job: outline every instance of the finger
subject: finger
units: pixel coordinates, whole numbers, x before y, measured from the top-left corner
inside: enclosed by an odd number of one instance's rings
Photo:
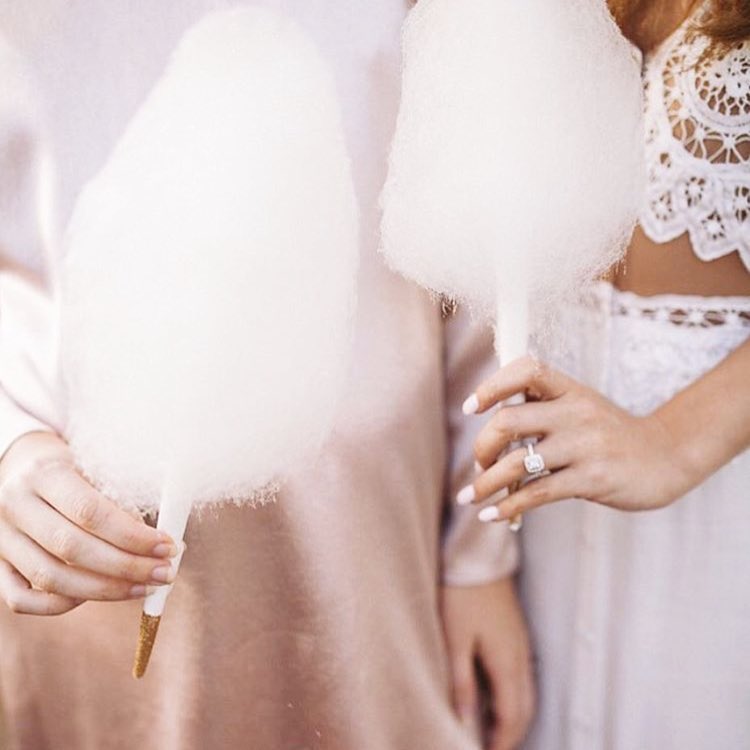
[[[501,738],[500,750],[503,750],[520,747],[527,735],[534,717],[535,703],[535,691],[532,666],[530,660],[519,666],[519,672],[516,678],[516,687],[511,706],[507,707],[510,700],[506,694],[508,684],[502,689],[499,699],[499,711],[513,711],[512,719],[503,726],[501,712]]]
[[[457,496],[457,501],[461,504],[469,504],[465,497],[470,496],[473,503],[479,503],[489,498],[493,495],[517,482],[532,477],[526,469],[525,460],[529,454],[526,446],[514,450],[504,456],[496,463],[476,478],[473,483],[460,491]],[[540,441],[535,448],[535,452],[543,458],[546,470],[552,471],[559,470],[568,466],[572,458],[570,447],[566,442],[553,437]],[[542,481],[535,478],[535,482]]]
[[[476,678],[474,670],[473,654],[469,651],[462,651],[457,653],[451,653],[451,665],[453,684],[452,694],[454,707],[460,720],[467,728],[472,729],[477,719],[478,703]]]
[[[40,498],[29,496],[21,502],[14,503],[5,513],[17,528],[58,559],[73,566],[108,577],[157,585],[170,582],[173,578],[172,567],[165,559],[151,558],[130,554],[86,532],[72,523]]]
[[[526,734],[532,717],[533,693],[531,686],[531,664],[519,654],[517,664],[507,664],[496,658],[495,654],[488,654],[489,658],[483,660],[492,685],[493,710],[497,724],[490,743],[491,750],[510,750],[519,746]]]
[[[565,417],[565,410],[556,402],[533,402],[519,405],[501,407],[483,427],[474,442],[474,451],[476,459],[480,466],[486,469],[496,462],[501,453],[512,443],[528,437],[545,436],[559,428]]]
[[[559,397],[569,389],[573,381],[532,357],[527,356],[514,361],[498,370],[492,377],[482,383],[464,403],[463,410],[465,414],[482,413],[489,408],[518,394],[527,394],[534,398],[547,400]]]
[[[521,685],[521,678],[519,674],[514,686],[509,685],[510,680],[501,681],[494,700],[494,709],[496,716],[496,729],[492,738],[491,750],[513,750],[521,745],[527,731],[530,717],[527,713],[525,706],[526,700],[520,692],[526,688]]]
[[[121,549],[136,554],[168,558],[177,554],[175,542],[167,535],[134,518],[124,510],[106,498],[81,477],[73,467],[63,464],[58,464],[40,475],[37,479],[34,488],[43,499],[74,524],[97,537]]]
[[[534,669],[533,658],[529,657],[527,667],[524,672],[525,676],[522,680],[521,698],[522,710],[524,719],[521,740],[525,739],[530,730],[536,714],[536,687],[534,677]]]
[[[144,597],[146,592],[146,585],[132,583],[95,574],[66,565],[55,558],[26,536],[4,524],[0,528],[0,554],[9,563],[38,591],[52,593],[75,599],[86,600],[116,601]]]
[[[82,600],[66,597],[56,594],[33,590],[28,582],[9,564],[5,560],[0,560],[0,596],[12,612],[19,614],[50,616],[63,614],[82,604]]]
[[[495,727],[490,746],[491,750],[513,750],[519,745],[523,735],[523,721],[520,715],[520,702],[516,696],[510,694],[503,696],[502,692],[495,699],[494,710],[496,717]]]
[[[495,505],[491,505],[484,508],[478,514],[479,520],[484,522],[493,521],[505,521],[517,515],[550,503],[579,496],[582,483],[575,468],[566,468],[531,482]]]

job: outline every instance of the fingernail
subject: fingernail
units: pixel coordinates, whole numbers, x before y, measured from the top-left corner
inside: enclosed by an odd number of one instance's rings
[[[176,556],[178,552],[176,545],[173,543],[161,542],[154,547],[152,551],[153,556],[158,557],[167,557],[172,558]]]
[[[456,500],[457,504],[462,506],[470,504],[476,498],[476,493],[473,485],[468,485],[460,490],[456,496]]]
[[[171,583],[174,579],[175,575],[171,566],[161,566],[154,569],[151,574],[151,580],[158,583]]]
[[[482,509],[478,514],[478,519],[482,522],[489,522],[497,520],[500,518],[500,512],[496,506],[489,506]]]
[[[134,585],[129,592],[129,596],[132,598],[143,598],[146,594],[146,587],[143,585]]]
[[[471,415],[476,413],[479,407],[479,403],[478,398],[476,394],[471,394],[463,403],[462,410],[465,415]]]

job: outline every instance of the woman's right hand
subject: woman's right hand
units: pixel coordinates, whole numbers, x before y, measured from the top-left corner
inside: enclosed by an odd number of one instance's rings
[[[19,438],[0,461],[0,598],[17,614],[55,615],[67,612],[87,600],[124,600],[144,597],[147,586],[169,584],[174,579],[169,559],[177,554],[177,547],[171,538],[135,518],[106,498],[85,481],[75,468],[70,450],[62,439],[50,433],[36,432]]]
[[[441,613],[452,676],[454,704],[459,717],[468,728],[479,718],[479,689],[477,680],[476,663],[481,665],[490,692],[491,708],[490,725],[484,728],[487,732],[483,745],[486,750],[513,750],[521,745],[533,718],[536,704],[534,674],[528,631],[513,579],[508,577],[494,582],[471,586],[443,586],[441,593]]]

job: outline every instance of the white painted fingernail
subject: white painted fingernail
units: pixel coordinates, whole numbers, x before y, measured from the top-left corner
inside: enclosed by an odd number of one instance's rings
[[[500,512],[496,506],[489,506],[482,509],[478,514],[478,519],[482,522],[489,522],[493,521],[498,520],[500,516]]]
[[[468,485],[460,490],[456,496],[456,500],[457,504],[462,506],[470,504],[476,498],[476,493],[473,485]]]
[[[465,415],[471,415],[476,413],[479,407],[479,403],[478,398],[476,394],[472,394],[464,401],[462,406],[462,410]]]

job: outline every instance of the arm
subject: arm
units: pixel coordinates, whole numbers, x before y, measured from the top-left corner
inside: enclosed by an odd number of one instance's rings
[[[496,750],[516,747],[523,737],[533,713],[534,691],[528,633],[515,587],[514,574],[517,568],[519,554],[516,536],[503,526],[479,524],[472,509],[449,503],[443,542],[443,586],[441,592],[441,611],[451,670],[454,707],[461,721],[471,730],[475,730],[480,715],[480,692],[475,662],[480,664],[489,687],[491,707],[486,747]],[[465,311],[445,322],[445,354],[448,431],[451,457],[448,482],[449,497],[476,475],[472,446],[484,420],[467,421],[461,411],[461,401],[467,390],[480,377],[489,375],[496,366],[491,331],[472,322]]]
[[[39,159],[41,137],[19,60],[0,35],[0,277],[0,597],[14,612],[45,615],[64,613],[87,599],[124,599],[145,595],[145,583],[164,584],[171,568],[164,558],[176,553],[172,541],[121,510],[97,492],[78,473],[66,443],[54,433],[62,425],[58,409],[54,306],[37,275],[44,262],[44,224],[39,207],[43,190]]]
[[[473,321],[465,310],[459,309],[457,313],[444,321],[444,348],[447,433],[449,452],[449,463],[446,489],[448,498],[454,497],[457,491],[476,476],[473,444],[481,429],[488,419],[482,418],[469,422],[462,413],[461,404],[466,393],[479,379],[489,377],[498,364],[494,355],[491,330]],[[506,529],[489,529],[476,522],[476,515],[471,509],[457,505],[449,500],[446,507],[447,517],[443,532],[442,557],[442,579],[444,584],[451,586],[470,586],[488,584],[513,575],[518,567],[519,550],[517,537]]]
[[[623,510],[643,510],[664,507],[681,497],[750,445],[750,341],[746,342],[720,363],[650,415],[636,418],[593,390],[527,357],[509,364],[485,382],[476,390],[476,411],[480,414],[513,394],[523,392],[536,400],[521,406],[499,409],[478,437],[474,449],[484,471],[469,487],[475,503],[488,499],[492,493],[525,476],[522,450],[514,451],[497,461],[498,454],[512,441],[525,436],[544,436],[537,448],[552,474],[530,483],[508,499],[483,511],[482,520],[504,520],[517,513],[570,497],[579,497]],[[712,429],[695,429],[710,424]]]
[[[60,425],[54,384],[56,380],[55,349],[52,339],[54,319],[50,297],[23,271],[7,265],[0,269],[0,459],[20,436],[30,432],[54,432]]]
[[[40,278],[44,263],[46,233],[49,228],[49,211],[42,208],[49,205],[44,196],[51,178],[43,156],[40,118],[28,72],[19,55],[0,33],[0,87],[2,91],[0,102],[0,458],[4,455],[12,443],[23,434],[34,431],[51,431],[57,420],[50,390],[52,381],[52,303],[42,287]]]
[[[716,367],[657,410],[654,415],[666,431],[670,443],[676,447],[676,459],[684,474],[683,487],[672,488],[680,494],[699,484],[737,455],[750,447],[750,340],[748,340]],[[698,430],[695,425],[710,425],[712,430]]]

